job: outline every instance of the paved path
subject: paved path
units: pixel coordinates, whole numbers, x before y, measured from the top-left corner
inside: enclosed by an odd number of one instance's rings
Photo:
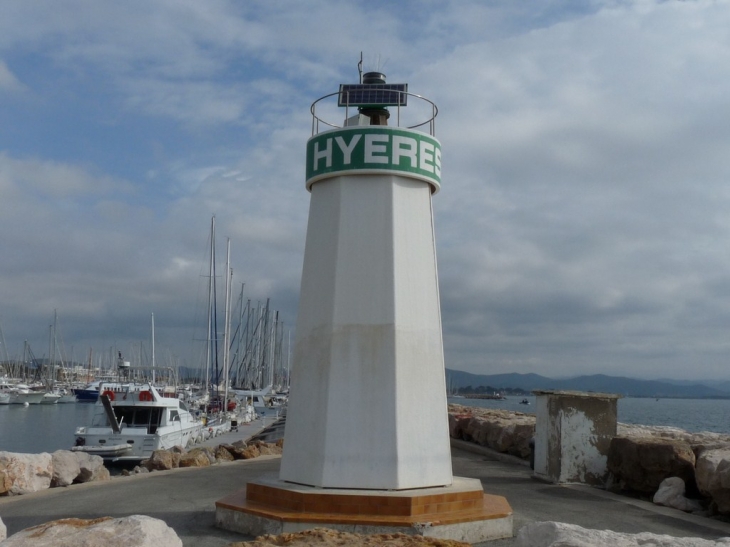
[[[214,527],[214,502],[222,497],[244,487],[247,482],[266,474],[277,476],[280,457],[262,457],[252,460],[243,460],[200,469],[180,469],[130,477],[119,477],[109,482],[77,485],[21,496],[0,499],[0,517],[7,526],[9,535],[30,526],[65,517],[89,518],[143,514],[162,519],[176,531],[186,547],[220,547],[249,538]],[[712,519],[694,516],[588,487],[551,485],[532,479],[529,467],[486,451],[478,454],[455,447],[452,451],[454,475],[481,479],[486,492],[506,496],[515,513],[515,531],[527,523],[537,521],[555,521],[572,523],[585,527],[635,533],[643,531],[680,536],[693,536],[711,539],[730,535],[730,524]],[[498,547],[515,545],[514,538],[483,544]]]
[[[268,442],[273,442],[283,435],[283,421],[273,417],[261,417],[247,424],[240,423],[235,430],[210,438],[195,446],[207,446],[214,447],[223,444],[232,444],[237,441],[242,440],[247,441],[253,437],[256,438],[260,437]]]

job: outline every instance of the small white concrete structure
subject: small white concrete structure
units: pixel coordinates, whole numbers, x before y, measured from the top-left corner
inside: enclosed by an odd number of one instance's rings
[[[617,401],[621,396],[613,394],[544,390],[533,392],[536,396],[536,420],[534,458],[534,473],[536,477],[555,483],[580,483],[603,485],[608,472],[607,466],[608,450],[612,438],[616,436],[617,424]]]

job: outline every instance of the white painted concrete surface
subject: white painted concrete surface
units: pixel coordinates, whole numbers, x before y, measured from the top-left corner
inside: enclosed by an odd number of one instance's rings
[[[320,487],[375,489],[408,489],[452,484],[452,478],[436,260],[429,184],[402,175],[337,175],[312,185],[311,200],[292,371],[292,382],[280,476],[281,480]]]

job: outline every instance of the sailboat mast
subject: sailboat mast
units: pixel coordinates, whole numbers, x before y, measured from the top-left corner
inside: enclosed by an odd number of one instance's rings
[[[154,385],[156,380],[155,373],[155,365],[156,367],[155,358],[155,332],[154,313],[151,313],[151,335],[152,341],[151,339],[152,362],[152,384]]]
[[[214,250],[215,246],[215,216],[213,215],[211,222],[210,247],[209,268],[208,301],[208,319],[206,343],[206,390],[210,390],[210,384],[211,380],[210,376],[212,343],[212,331],[213,327],[212,322],[214,294],[213,296],[214,286],[214,266],[215,254]]]
[[[229,358],[230,314],[230,304],[231,290],[232,270],[230,267],[230,238],[227,238],[227,245],[226,270],[225,297],[225,310],[224,333],[224,357],[224,378],[225,386],[223,411],[227,413],[229,382]]]

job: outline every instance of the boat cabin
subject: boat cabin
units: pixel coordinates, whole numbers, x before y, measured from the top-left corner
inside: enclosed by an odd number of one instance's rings
[[[127,428],[145,428],[149,434],[154,434],[160,426],[170,425],[181,421],[179,410],[175,408],[152,406],[128,405],[114,405],[113,410],[118,423],[122,429]],[[105,412],[99,412],[92,419],[92,427],[110,427],[111,425]],[[184,411],[188,410],[184,403],[180,402],[180,410]]]

